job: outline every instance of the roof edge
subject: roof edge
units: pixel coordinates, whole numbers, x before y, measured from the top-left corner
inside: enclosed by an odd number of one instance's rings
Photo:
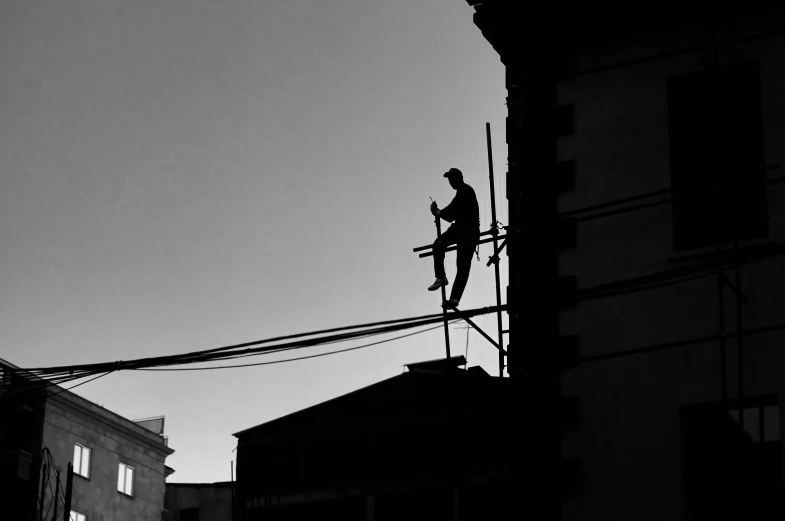
[[[359,388],[349,392],[321,402],[312,405],[266,422],[261,423],[233,434],[234,437],[238,438],[243,435],[264,426],[266,427],[274,423],[305,412],[310,410],[333,402],[355,394],[360,392],[380,385],[398,378],[400,378],[413,373],[402,373],[364,387]]]

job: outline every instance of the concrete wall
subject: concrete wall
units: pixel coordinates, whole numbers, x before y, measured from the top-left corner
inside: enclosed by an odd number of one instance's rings
[[[215,485],[199,484],[190,484],[166,484],[166,508],[168,512],[166,521],[179,521],[181,509],[199,508],[199,520],[220,521],[232,521],[232,487],[228,484]]]
[[[563,375],[563,395],[580,395],[584,425],[564,438],[565,457],[583,458],[586,483],[583,492],[565,502],[565,519],[646,520],[683,519],[679,405],[714,400],[721,398],[719,346],[716,342],[579,365]],[[559,140],[559,160],[574,159],[576,166],[576,190],[560,197],[560,212],[669,187],[667,76],[701,69],[697,53],[688,53],[588,75],[560,83],[558,91],[559,104],[574,104],[576,134]],[[562,334],[579,334],[582,357],[590,356],[719,333],[716,277],[709,277],[691,282],[583,303],[561,314]],[[577,249],[561,254],[560,274],[577,276],[579,288],[640,276],[674,267],[670,205],[666,205],[577,224]],[[760,59],[767,163],[783,165],[781,170],[767,173],[769,177],[785,175],[785,34],[737,45],[740,57]],[[749,300],[744,310],[746,329],[783,322],[785,302],[785,272],[782,258],[777,257],[742,268],[742,287]],[[745,341],[744,395],[776,393],[784,400],[785,332],[748,337]],[[580,70],[681,48],[707,40],[703,33],[681,33],[664,42],[642,42],[626,47],[598,49],[581,55],[576,65]],[[770,240],[785,243],[785,184],[769,185]],[[734,398],[737,392],[735,340],[728,343],[729,397]],[[727,329],[735,330],[735,299],[727,290]],[[781,20],[759,21],[743,29],[749,33],[783,24]]]
[[[51,451],[61,473],[61,479],[64,484],[68,463],[73,461],[74,444],[77,442],[91,449],[90,479],[74,475],[72,509],[84,514],[92,521],[160,521],[164,502],[165,485],[164,466],[165,456],[170,451],[158,449],[147,440],[154,440],[158,437],[125,420],[127,430],[121,429],[90,414],[69,405],[67,400],[52,398],[47,401],[44,419],[43,445]],[[120,462],[133,466],[135,471],[133,498],[117,492],[118,470]],[[100,415],[104,409],[88,402],[91,407],[87,411]],[[116,420],[113,412],[106,417]]]

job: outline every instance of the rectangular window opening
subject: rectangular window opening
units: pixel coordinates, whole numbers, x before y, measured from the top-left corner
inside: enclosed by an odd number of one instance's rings
[[[83,477],[89,479],[90,475],[90,468],[91,450],[83,445],[76,442],[74,446],[73,465],[73,469],[74,473]]]
[[[119,492],[129,496],[133,496],[134,489],[133,485],[134,481],[134,468],[121,462],[119,465],[117,488]]]

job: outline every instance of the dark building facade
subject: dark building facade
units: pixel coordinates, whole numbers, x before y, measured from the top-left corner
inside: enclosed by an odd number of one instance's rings
[[[472,1],[475,25],[498,53],[506,74],[509,224],[508,236],[510,333],[508,366],[518,407],[543,428],[515,431],[509,451],[523,500],[517,514],[538,511],[538,519],[695,520],[725,518],[782,519],[783,499],[780,402],[785,398],[785,325],[781,311],[785,306],[785,197],[782,168],[785,151],[785,17],[779,4],[733,2],[719,11],[693,5],[624,8],[595,2],[566,8],[500,0]],[[571,429],[559,429],[557,417],[577,401],[581,421]]]
[[[215,483],[166,483],[165,511],[161,521],[232,521],[234,501],[234,482],[217,482]]]
[[[74,521],[160,521],[164,505],[165,479],[174,471],[165,465],[165,458],[174,452],[163,435],[163,417],[134,422],[57,386],[41,387],[40,382],[23,377],[12,364],[0,360],[2,383],[0,387],[0,455],[0,470],[4,482],[0,494],[8,519],[34,521],[42,508],[48,519],[56,510],[61,518],[64,511],[68,464],[73,464],[74,472],[72,489],[71,516]]]
[[[491,377],[480,368],[465,370],[436,368],[428,369],[427,364],[421,368],[413,366],[408,372],[332,400],[235,434],[238,439],[238,518],[244,520],[294,520],[318,518],[352,520],[457,520],[492,519],[504,511],[506,474],[504,440],[509,416],[504,410],[504,387],[509,380]]]

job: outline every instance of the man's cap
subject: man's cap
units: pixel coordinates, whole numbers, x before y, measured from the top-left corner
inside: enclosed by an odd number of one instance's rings
[[[463,179],[463,177],[462,173],[459,169],[455,168],[450,168],[444,175],[444,177],[449,179],[454,178]]]

